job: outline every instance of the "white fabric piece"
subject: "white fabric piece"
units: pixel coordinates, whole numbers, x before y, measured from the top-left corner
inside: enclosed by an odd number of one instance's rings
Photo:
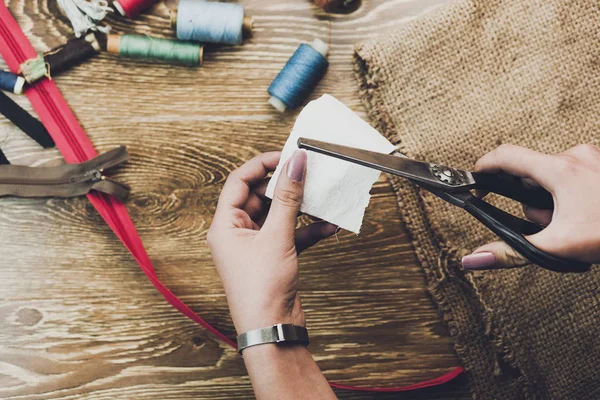
[[[371,186],[378,180],[380,172],[375,170],[331,157],[308,151],[308,157],[305,189],[301,212],[323,219],[340,227],[358,234],[360,230],[365,210],[369,203]],[[395,147],[377,131],[359,117],[342,103],[330,95],[323,95],[322,97],[309,103],[301,112],[285,145],[280,162],[268,186],[266,194],[269,198],[273,197],[275,186],[284,164],[298,148],[297,143],[298,138],[303,137],[388,154],[394,151]]]

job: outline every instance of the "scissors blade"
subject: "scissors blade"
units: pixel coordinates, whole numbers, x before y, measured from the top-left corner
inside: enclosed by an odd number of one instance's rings
[[[402,157],[374,152],[305,138],[298,138],[298,147],[304,149],[340,159],[353,163],[406,178],[427,187],[443,189],[449,191],[467,190],[476,185],[470,171],[462,171],[440,165],[417,161]],[[444,172],[459,178],[459,180],[454,179],[450,182],[446,182]],[[440,176],[436,176],[433,171],[437,171]]]

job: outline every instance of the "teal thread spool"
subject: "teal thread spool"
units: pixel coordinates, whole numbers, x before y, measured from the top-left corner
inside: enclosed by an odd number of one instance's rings
[[[144,59],[159,60],[181,64],[192,67],[198,66],[202,64],[203,52],[203,47],[198,44],[138,35],[109,35],[107,41],[107,51],[116,54],[127,57]]]
[[[271,96],[268,102],[278,111],[283,112],[288,108],[293,108],[298,106],[316,86],[325,73],[329,64],[326,57],[328,52],[328,45],[319,39],[315,39],[310,45],[305,44],[301,44],[283,68],[272,82],[267,91]]]

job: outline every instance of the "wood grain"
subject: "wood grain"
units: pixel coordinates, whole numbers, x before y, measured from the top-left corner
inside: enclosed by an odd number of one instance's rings
[[[319,37],[331,44],[330,69],[311,99],[330,92],[366,118],[353,75],[352,46],[410,19],[447,0],[366,0],[355,13],[340,15],[327,14],[306,0],[243,1],[247,13],[255,17],[254,36],[239,47],[209,46],[203,68],[193,69],[152,62],[123,59],[105,53],[55,79],[98,150],[103,151],[121,144],[129,147],[131,163],[113,172],[116,179],[130,184],[134,190],[127,206],[159,274],[164,283],[211,323],[233,336],[225,298],[205,240],[221,187],[229,172],[258,153],[282,148],[298,111],[278,115],[267,103],[269,83],[299,44]],[[3,243],[0,262],[0,399],[242,399],[254,397],[242,362],[235,352],[171,308],[150,285],[127,251],[84,198],[61,200],[1,199],[0,204],[0,239]],[[361,236],[343,233],[307,251],[301,257],[301,289],[311,334],[311,351],[329,379],[357,385],[382,386],[405,385],[436,377],[458,365],[449,336],[424,288],[424,280],[405,229],[401,224],[394,193],[384,176],[375,186]],[[59,13],[54,0],[10,0],[7,4],[36,48],[43,51],[63,43],[71,34],[70,25]],[[4,119],[0,123],[0,145],[14,164],[42,165],[61,162],[56,150],[42,150]],[[168,21],[170,2],[157,5],[134,21],[112,16],[108,20],[114,31],[173,37]],[[340,399],[401,398],[469,398],[465,377],[451,384],[414,393],[379,395],[338,391]],[[22,97],[16,100],[31,111],[26,99]]]

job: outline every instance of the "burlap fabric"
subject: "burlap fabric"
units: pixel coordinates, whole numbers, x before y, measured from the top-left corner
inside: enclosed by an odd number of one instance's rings
[[[548,153],[559,152],[580,143],[600,144],[600,3],[596,0],[565,1],[561,0],[461,0],[443,7],[388,34],[358,46],[356,61],[361,93],[373,122],[411,158],[443,163],[459,168],[470,169],[479,157],[503,143],[517,144]],[[540,398],[547,399],[600,399],[600,268],[581,275],[568,275],[548,272],[536,266],[510,270],[472,273],[461,271],[459,257],[495,237],[469,215],[400,179],[391,178],[398,195],[400,213],[413,237],[414,246],[427,277],[430,291],[456,342],[456,350],[470,377],[474,398],[486,399]],[[493,198],[494,204],[520,215],[520,208],[508,200]]]

